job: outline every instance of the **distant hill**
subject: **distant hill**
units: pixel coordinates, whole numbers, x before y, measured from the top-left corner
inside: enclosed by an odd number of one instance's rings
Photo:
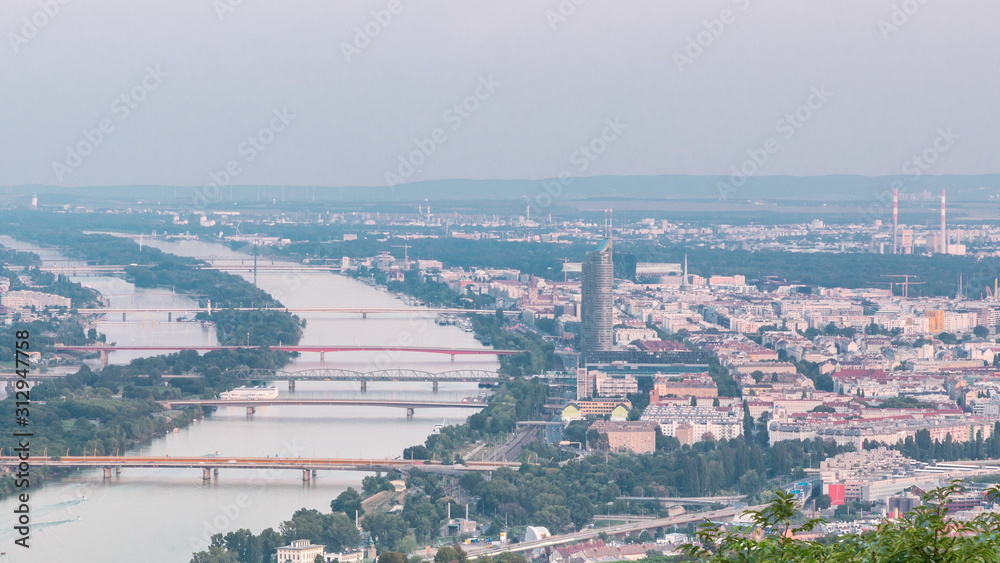
[[[926,190],[935,198],[941,189],[947,189],[950,201],[973,201],[1000,200],[1000,174],[982,175],[914,176],[885,176],[835,175],[802,177],[788,176],[762,176],[748,178],[743,186],[735,186],[729,177],[676,175],[654,176],[601,176],[572,178],[570,185],[558,186],[558,180],[432,180],[389,187],[383,186],[308,187],[302,186],[237,186],[224,189],[225,196],[240,201],[256,201],[260,193],[265,200],[280,199],[283,190],[288,198],[301,201],[307,198],[326,201],[377,202],[408,201],[514,201],[526,198],[533,201],[554,191],[562,202],[594,199],[777,200],[819,201],[864,201],[887,198],[895,186],[904,194],[918,194]],[[36,191],[40,194],[57,194],[69,199],[108,198],[129,201],[190,199],[196,188],[151,185],[147,186],[98,186],[75,188],[48,186],[13,186],[0,190],[0,197]]]

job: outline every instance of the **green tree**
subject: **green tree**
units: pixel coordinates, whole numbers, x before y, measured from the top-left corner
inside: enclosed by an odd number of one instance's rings
[[[341,551],[348,548],[352,548],[358,545],[361,539],[360,533],[354,523],[354,519],[343,513],[338,512],[329,515],[325,515],[323,519],[324,528],[323,541],[318,543],[325,544],[331,551]]]
[[[821,494],[816,497],[816,508],[820,510],[828,509],[831,505],[832,501],[831,497],[827,494]]]
[[[260,561],[263,557],[263,551],[261,547],[260,540],[248,529],[241,529],[225,534],[223,540],[223,544],[226,550],[234,555],[241,561]]]
[[[362,489],[365,495],[370,496],[384,490],[393,490],[393,486],[389,483],[389,479],[381,475],[381,472],[376,472],[376,476],[367,476],[362,479]]]
[[[240,559],[220,546],[212,546],[206,551],[202,551],[195,554],[191,559],[191,563],[241,563]]]
[[[407,556],[403,553],[392,551],[386,551],[378,555],[377,563],[407,563]]]
[[[581,528],[591,521],[595,513],[595,509],[593,504],[588,497],[582,494],[576,494],[570,500],[568,504],[569,514],[570,519],[576,528]]]
[[[822,542],[792,538],[797,533],[810,531],[823,522],[819,519],[807,520],[797,527],[792,523],[801,519],[797,514],[797,503],[790,494],[778,490],[774,499],[762,510],[750,512],[754,528],[766,533],[762,535],[736,529],[724,531],[715,524],[703,525],[696,534],[702,545],[689,544],[683,547],[684,554],[694,559],[713,563],[771,561],[828,561],[840,563],[876,563],[921,562],[960,563],[967,561],[984,562],[998,562],[998,535],[1000,531],[1000,515],[989,511],[970,520],[958,520],[948,517],[948,507],[951,497],[965,490],[957,481],[950,485],[930,491],[923,496],[923,504],[901,518],[884,520],[873,533],[841,535],[835,542]],[[987,496],[1000,494],[1000,486],[987,490]]]
[[[937,335],[937,339],[941,341],[943,344],[950,345],[957,344],[958,340],[955,334],[946,332],[942,332]]]
[[[362,528],[370,534],[377,546],[387,549],[396,549],[399,541],[406,536],[407,530],[407,524],[400,516],[387,514],[378,512],[380,513],[369,514],[362,522]]]
[[[279,526],[285,541],[288,542],[299,539],[307,539],[316,544],[323,544],[326,535],[325,524],[323,516],[318,510],[312,509],[301,508],[294,513],[291,520],[285,521]]]
[[[362,507],[362,498],[359,492],[352,487],[350,487],[340,494],[335,500],[331,501],[331,510],[335,512],[343,512],[353,519],[357,515],[364,515],[364,511]]]
[[[272,528],[265,528],[257,537],[259,541],[262,553],[264,554],[265,561],[269,561],[272,554],[275,554],[277,547],[285,545],[284,541],[280,533],[279,533]]]
[[[438,551],[434,558],[434,563],[450,563],[453,561],[457,561],[460,563],[466,563],[468,559],[466,554],[462,548],[456,544],[454,545],[441,547]]]

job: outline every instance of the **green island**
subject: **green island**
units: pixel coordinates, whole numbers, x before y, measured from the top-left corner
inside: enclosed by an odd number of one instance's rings
[[[126,365],[111,365],[95,372],[85,365],[68,377],[40,383],[31,389],[32,402],[31,421],[36,436],[31,446],[40,455],[120,455],[205,415],[201,408],[172,412],[154,401],[188,398],[212,398],[243,383],[227,373],[240,368],[281,369],[291,357],[287,352],[268,350],[266,346],[297,343],[302,331],[302,320],[279,310],[236,311],[226,307],[236,306],[281,307],[281,303],[238,276],[196,267],[200,262],[139,245],[130,239],[100,234],[87,235],[64,228],[45,229],[20,227],[8,233],[38,245],[59,247],[66,256],[93,264],[130,263],[125,278],[139,287],[158,287],[198,295],[213,302],[212,314],[203,313],[201,319],[214,322],[220,345],[244,345],[249,335],[252,344],[265,348],[211,351],[201,355],[191,350],[135,360]],[[72,298],[74,306],[96,306],[98,293],[62,278],[37,270],[38,257],[29,253],[4,251],[1,257],[8,266],[0,275],[17,279],[16,267],[27,268],[30,276],[44,285],[42,290]],[[48,351],[55,343],[88,344],[104,340],[93,329],[85,332],[78,317],[67,317],[20,323],[18,328],[30,330],[35,351]],[[11,436],[15,427],[14,399],[0,400],[0,448],[9,452],[17,444]],[[4,474],[0,478],[0,497],[14,491],[14,478]],[[40,465],[33,474],[37,484],[51,478],[56,472]],[[0,328],[0,344],[7,343],[12,350],[14,334],[10,327]],[[162,380],[162,374],[199,374],[201,378]]]

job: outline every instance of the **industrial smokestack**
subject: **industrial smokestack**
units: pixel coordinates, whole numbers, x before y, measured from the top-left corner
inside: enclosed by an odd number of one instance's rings
[[[893,254],[899,254],[898,241],[898,189],[894,189],[893,194],[893,231],[892,235],[893,239],[892,244],[893,250]]]
[[[944,189],[942,189],[941,196],[941,219],[940,246],[939,246],[941,254],[948,254],[948,244],[946,222],[946,193]]]

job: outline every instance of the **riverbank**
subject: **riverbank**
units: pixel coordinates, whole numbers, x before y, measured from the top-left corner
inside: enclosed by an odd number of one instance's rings
[[[165,412],[156,400],[212,396],[242,384],[225,371],[242,366],[279,369],[288,363],[290,354],[263,350],[209,352],[203,356],[181,352],[160,357],[135,359],[126,366],[110,366],[96,372],[85,365],[65,378],[36,384],[31,390],[32,452],[72,455],[111,455],[141,446],[206,415],[200,408],[181,413]],[[114,260],[142,260],[144,266],[131,272],[139,275],[134,284],[139,287],[162,287],[195,293],[211,286],[211,295],[255,296],[276,307],[282,304],[239,277],[194,267],[194,261],[177,259],[156,249],[141,250],[134,241],[113,237],[27,229],[20,229],[17,236],[41,244],[62,244],[61,254],[84,261],[101,264]],[[302,331],[300,319],[281,311],[235,312],[222,310],[213,316],[221,343],[232,344],[249,334],[260,335],[255,344],[297,343]],[[74,325],[78,334],[44,329],[53,321],[37,320],[29,324],[17,323],[16,328],[31,333],[33,349],[43,351],[56,342],[84,344],[104,339],[95,330],[85,336],[81,317],[64,319]],[[10,452],[17,444],[13,400],[0,401],[0,448]],[[57,278],[58,288],[78,299],[85,295],[84,306],[96,304],[98,292],[64,278]],[[203,376],[200,380],[180,380],[168,387],[158,386],[160,374],[194,373]],[[42,265],[38,255],[4,250],[4,259],[17,264],[28,260],[32,266]],[[32,475],[36,486],[50,479],[70,473],[41,466]],[[0,480],[0,498],[13,491],[13,480],[8,476]],[[13,339],[14,329],[0,330],[0,343]]]

